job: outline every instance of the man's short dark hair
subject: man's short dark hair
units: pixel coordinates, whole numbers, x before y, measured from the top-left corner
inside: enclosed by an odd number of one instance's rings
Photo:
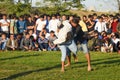
[[[50,30],[50,33],[54,33],[53,29],[51,32]]]
[[[44,15],[41,15],[40,18],[44,18]]]

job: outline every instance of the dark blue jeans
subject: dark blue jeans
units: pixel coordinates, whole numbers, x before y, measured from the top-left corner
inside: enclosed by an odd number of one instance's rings
[[[39,47],[42,51],[44,49],[48,50],[48,43],[41,43],[40,42]]]
[[[0,50],[5,50],[6,46],[6,42],[2,42],[0,45]]]

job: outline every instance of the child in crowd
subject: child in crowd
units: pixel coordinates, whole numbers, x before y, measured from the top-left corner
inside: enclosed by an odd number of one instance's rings
[[[5,33],[2,33],[0,39],[0,50],[5,50],[6,48],[6,46],[8,38],[7,38]]]
[[[52,49],[53,51],[56,50],[57,50],[57,45],[56,45],[52,42],[57,39],[57,38],[54,33],[54,31],[52,31],[51,30],[50,35],[48,38],[49,44],[48,42],[49,46],[49,50],[51,51]]]
[[[48,49],[48,39],[44,37],[46,36],[43,34],[44,35],[39,34],[38,42],[40,50],[45,51],[49,50]]]

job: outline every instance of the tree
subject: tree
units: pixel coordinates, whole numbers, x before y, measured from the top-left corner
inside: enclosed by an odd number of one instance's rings
[[[120,11],[120,0],[117,0],[119,9]]]

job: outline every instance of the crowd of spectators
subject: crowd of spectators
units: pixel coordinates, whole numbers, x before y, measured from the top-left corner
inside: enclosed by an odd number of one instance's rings
[[[94,51],[109,52],[116,52],[120,53],[120,14],[111,15],[113,14],[108,15],[104,14],[98,15],[95,13],[88,15],[89,16],[84,15],[80,17],[79,16],[71,15],[61,15],[58,13],[56,14],[50,15],[44,14],[40,15],[36,14],[32,16],[30,15],[25,14],[18,17],[14,14],[9,15],[3,14],[0,15],[0,50],[3,51],[9,50],[12,51],[16,50],[31,51],[54,51],[59,50],[58,46],[54,44],[53,43],[54,40],[57,39],[57,34],[61,26],[60,25],[64,19],[71,23],[71,21],[73,18],[77,18],[79,20],[79,24],[84,32],[84,35],[87,39],[88,43],[88,47],[90,51]]]

